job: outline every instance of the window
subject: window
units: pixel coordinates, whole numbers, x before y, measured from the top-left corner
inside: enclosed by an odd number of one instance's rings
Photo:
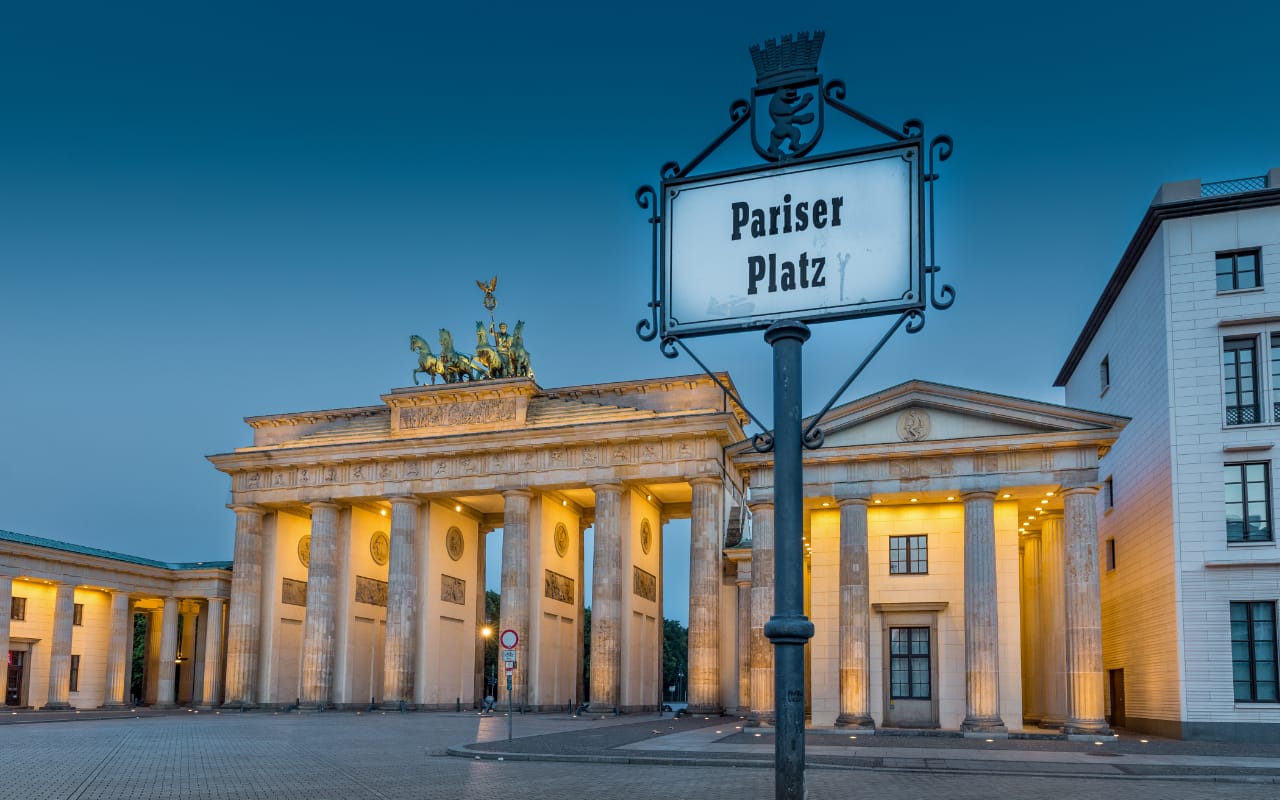
[[[73,606],[73,626],[83,626],[83,619],[84,603],[75,603]]]
[[[1226,464],[1224,472],[1225,508],[1227,542],[1232,543],[1270,541],[1272,537],[1270,522],[1269,465],[1265,461],[1252,463]]]
[[[1224,388],[1226,419],[1228,425],[1260,423],[1256,366],[1256,340],[1252,337],[1225,339],[1223,347]]]
[[[928,570],[927,535],[915,535],[911,536],[890,536],[890,574],[927,574]]]
[[[1271,333],[1270,339],[1271,382],[1273,405],[1273,420],[1280,421],[1280,333]]]
[[[15,596],[11,598],[12,602],[10,616],[11,620],[21,621],[25,620],[26,602],[26,598]]]
[[[1233,665],[1234,697],[1237,702],[1277,702],[1280,698],[1280,687],[1277,682],[1277,644],[1274,601],[1261,602],[1231,602],[1232,661]]]
[[[1218,253],[1216,257],[1216,268],[1217,290],[1221,292],[1256,288],[1261,285],[1260,264],[1260,251],[1255,249],[1241,251]]]
[[[1100,392],[1104,394],[1109,387],[1110,381],[1109,356],[1104,356],[1100,364]]]
[[[69,683],[69,691],[74,692],[78,692],[78,681],[81,655],[73,654],[71,657],[71,661]]]
[[[1113,571],[1116,567],[1116,546],[1114,537],[1106,539],[1106,567],[1107,571]]]
[[[1103,498],[1104,510],[1108,511],[1114,508],[1114,485],[1112,476],[1108,476],[1103,483]]]
[[[890,627],[890,663],[891,699],[931,699],[930,675],[930,656],[929,649],[930,629],[926,627]]]

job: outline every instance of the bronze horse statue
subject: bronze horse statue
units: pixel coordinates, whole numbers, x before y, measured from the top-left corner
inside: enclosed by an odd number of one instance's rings
[[[456,351],[453,346],[452,334],[446,329],[440,328],[439,333],[441,350],[440,359],[444,369],[444,378],[447,383],[470,381],[489,376],[487,368],[475,362],[469,355]]]
[[[473,360],[484,367],[487,371],[490,378],[501,378],[508,377],[510,372],[509,359],[506,354],[493,347],[489,342],[486,330],[483,322],[477,321],[477,343]]]
[[[410,350],[418,355],[418,367],[413,371],[412,376],[415,385],[421,385],[417,376],[421,373],[429,375],[433,386],[437,376],[446,377],[444,365],[440,358],[432,353],[428,343],[421,337],[417,335],[410,335]]]
[[[531,367],[531,354],[524,348],[523,336],[524,320],[518,320],[512,338],[510,358],[512,375],[534,379],[534,373]]]

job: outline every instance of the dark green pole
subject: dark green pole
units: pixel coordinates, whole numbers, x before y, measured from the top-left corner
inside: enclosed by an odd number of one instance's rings
[[[776,708],[775,779],[777,800],[805,800],[804,649],[815,628],[803,614],[803,494],[801,412],[802,344],[811,336],[807,325],[790,319],[774,323],[765,332],[765,341],[772,346],[774,371],[774,426],[773,437],[775,525],[775,609],[763,632],[775,648],[775,704]]]

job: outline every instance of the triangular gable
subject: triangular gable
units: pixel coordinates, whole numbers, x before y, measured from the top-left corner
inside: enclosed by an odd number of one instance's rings
[[[1039,402],[920,381],[911,381],[834,409],[822,422],[826,447],[1011,437],[1124,427],[1124,418]]]

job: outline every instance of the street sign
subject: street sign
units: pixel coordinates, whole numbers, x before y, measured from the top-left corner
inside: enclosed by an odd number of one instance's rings
[[[662,336],[692,336],[766,328],[775,321],[791,319],[809,323],[900,312],[924,307],[922,241],[922,142],[915,140],[848,151],[784,166],[774,164],[693,178],[684,177],[662,182],[664,211]]]
[[[509,663],[516,663],[516,651],[511,649],[504,649],[502,655],[502,661]]]
[[[504,629],[499,636],[499,643],[501,647],[508,650],[516,648],[519,640],[519,637],[516,631],[512,629]]]

